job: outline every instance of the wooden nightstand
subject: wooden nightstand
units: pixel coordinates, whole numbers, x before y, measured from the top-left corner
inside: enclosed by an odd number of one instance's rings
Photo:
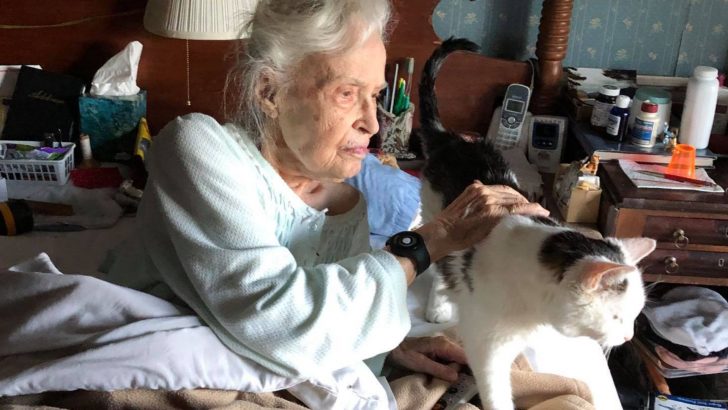
[[[602,163],[599,174],[603,191],[600,206],[599,229],[605,236],[628,237],[650,236],[658,241],[657,249],[641,263],[644,273],[644,281],[707,285],[728,286],[728,193],[721,194],[636,188],[615,162]],[[728,187],[728,159],[721,159],[716,162],[716,167],[708,172],[713,179],[724,188]]]

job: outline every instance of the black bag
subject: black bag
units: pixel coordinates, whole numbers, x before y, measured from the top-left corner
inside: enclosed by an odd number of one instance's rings
[[[50,72],[23,65],[20,70],[14,92],[10,103],[1,139],[10,140],[43,141],[44,134],[53,133],[63,141],[77,142],[79,118],[78,107],[78,99],[83,90],[83,82],[78,78],[68,75]]]

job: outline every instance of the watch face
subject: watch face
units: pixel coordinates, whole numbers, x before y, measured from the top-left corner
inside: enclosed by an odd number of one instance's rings
[[[430,263],[430,257],[422,237],[418,233],[410,231],[404,231],[393,235],[387,242],[391,252],[395,255],[408,258],[412,260],[415,266],[417,274],[421,273],[429,267]]]
[[[415,245],[416,243],[416,238],[410,235],[404,235],[398,238],[398,245],[405,247],[410,247]]]

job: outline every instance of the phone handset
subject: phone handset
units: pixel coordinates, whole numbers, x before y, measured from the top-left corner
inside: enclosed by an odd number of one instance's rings
[[[494,112],[488,132],[487,139],[492,142],[497,149],[501,150],[505,150],[520,146],[525,152],[530,115],[528,111],[528,107],[531,91],[529,87],[519,84],[510,84],[507,89],[503,102],[503,106],[497,108]]]

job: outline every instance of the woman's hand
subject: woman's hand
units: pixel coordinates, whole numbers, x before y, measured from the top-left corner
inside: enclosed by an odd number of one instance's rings
[[[465,249],[484,239],[492,229],[504,215],[513,214],[526,214],[542,216],[548,216],[549,212],[538,204],[530,202],[515,190],[507,186],[492,185],[488,186],[483,184],[479,181],[475,181],[431,222],[422,226],[417,231],[424,237],[432,262],[454,251]]]
[[[464,365],[468,364],[467,363],[464,351],[461,346],[444,336],[431,337],[406,338],[400,345],[389,354],[387,360],[394,364],[412,371],[428,374],[453,383],[457,380],[458,374],[456,369],[447,365],[452,362]]]

